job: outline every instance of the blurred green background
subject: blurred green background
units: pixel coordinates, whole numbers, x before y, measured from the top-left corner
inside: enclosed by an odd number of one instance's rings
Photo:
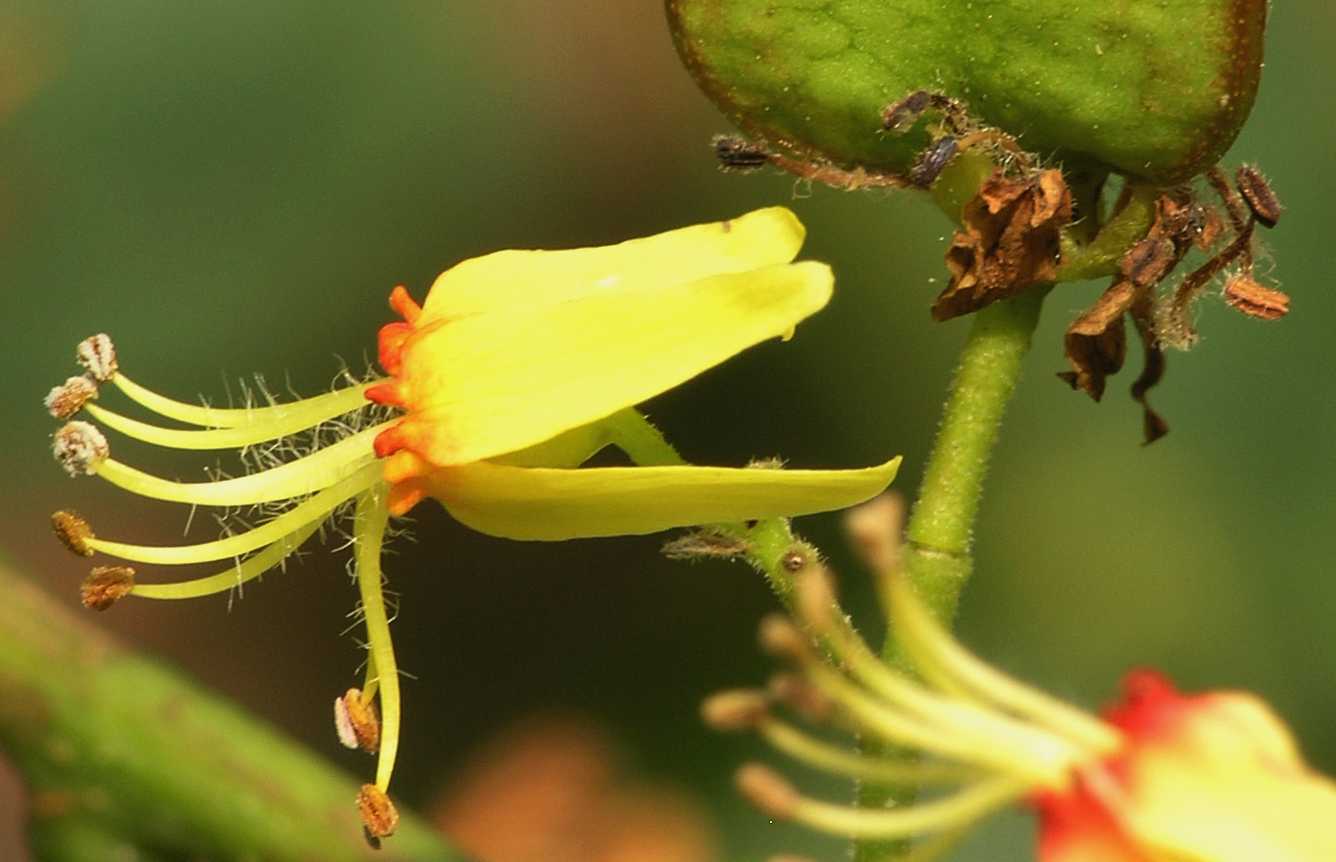
[[[912,492],[934,431],[940,399],[967,322],[933,325],[926,311],[944,276],[945,219],[914,195],[808,190],[779,175],[730,177],[715,170],[707,139],[727,127],[677,64],[656,0],[601,4],[499,0],[488,3],[76,3],[11,0],[0,5],[0,296],[10,391],[0,448],[6,516],[0,524],[0,548],[73,604],[84,568],[48,538],[48,512],[75,503],[105,535],[168,543],[181,533],[185,512],[123,497],[90,480],[73,485],[45,455],[52,424],[39,405],[47,389],[73,371],[72,345],[88,333],[111,332],[130,376],[173,395],[221,400],[253,371],[307,394],[323,389],[345,360],[359,369],[372,351],[390,287],[402,281],[418,296],[452,262],[498,248],[594,245],[783,202],[797,210],[811,231],[805,255],[831,262],[838,275],[836,299],[788,344],[767,344],[648,405],[651,413],[692,461],[727,464],[780,453],[796,466],[857,466],[905,454],[900,490]],[[1292,0],[1274,7],[1259,105],[1227,161],[1260,163],[1288,208],[1264,265],[1293,298],[1293,313],[1277,324],[1249,321],[1212,298],[1201,306],[1199,348],[1170,356],[1170,372],[1153,401],[1174,427],[1167,439],[1142,449],[1139,410],[1125,395],[1134,366],[1097,406],[1057,382],[1063,327],[1101,288],[1065,286],[1052,295],[995,465],[978,535],[978,578],[964,597],[961,636],[982,654],[1020,676],[1091,707],[1110,697],[1129,665],[1160,666],[1188,688],[1244,687],[1261,693],[1289,719],[1314,764],[1336,774],[1336,572],[1333,565],[1336,397],[1330,332],[1336,317],[1331,230],[1335,8],[1322,0]],[[395,636],[407,682],[404,751],[396,792],[410,804],[428,805],[496,728],[537,711],[574,711],[609,729],[638,777],[679,787],[705,801],[725,859],[756,860],[785,848],[836,859],[838,846],[764,820],[731,795],[732,768],[763,751],[750,740],[712,735],[695,717],[699,699],[719,687],[760,682],[773,667],[754,648],[754,624],[775,602],[744,566],[671,564],[656,555],[661,538],[518,545],[470,533],[427,505],[387,566],[402,603]],[[125,603],[99,621],[225,692],[331,758],[365,774],[370,765],[335,744],[328,702],[353,681],[359,650],[342,630],[355,598],[340,555],[318,552],[229,602],[225,597],[178,604]],[[1031,826],[1020,816],[995,820],[961,858],[1024,859]],[[798,525],[832,556],[855,603],[867,609],[868,589],[830,516]],[[125,461],[194,476],[202,463],[113,442]]]

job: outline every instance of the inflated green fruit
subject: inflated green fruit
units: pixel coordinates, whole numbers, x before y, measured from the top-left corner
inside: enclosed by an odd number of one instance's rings
[[[974,121],[1014,134],[1025,149],[1083,169],[1107,169],[1160,184],[1188,179],[1214,164],[1232,142],[1251,109],[1260,75],[1267,0],[666,0],[667,10],[679,53],[702,88],[740,128],[789,156],[903,176],[929,140],[923,121],[908,135],[881,132],[881,114],[887,106],[921,89],[963,102]]]

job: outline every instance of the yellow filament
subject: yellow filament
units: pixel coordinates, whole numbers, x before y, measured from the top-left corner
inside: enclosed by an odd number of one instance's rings
[[[860,755],[811,737],[792,725],[775,718],[765,718],[758,726],[759,733],[775,748],[805,765],[831,773],[875,782],[912,784],[918,786],[933,784],[956,784],[975,776],[977,772],[952,764],[926,763]]]
[[[791,819],[818,830],[859,839],[893,839],[955,829],[968,825],[997,810],[1026,793],[1029,789],[1026,783],[1013,779],[999,778],[982,781],[942,799],[892,810],[861,809],[830,804],[803,797],[797,803]]]
[[[284,404],[284,412],[266,419],[241,426],[202,430],[165,428],[123,416],[96,404],[88,403],[84,408],[89,415],[107,427],[120,432],[131,438],[167,448],[193,450],[210,450],[245,447],[299,432],[327,420],[368,405],[364,400],[361,404],[334,412],[300,409],[304,401],[290,407]]]
[[[962,647],[932,619],[920,603],[905,579],[898,576],[891,579],[892,605],[895,626],[902,644],[920,666],[934,669],[936,675],[951,678],[963,687],[996,704],[1026,717],[1086,749],[1100,755],[1116,751],[1122,744],[1121,737],[1113,728],[1085,713],[1043,692],[1012,679],[979,660]]]
[[[250,505],[303,496],[317,492],[351,475],[375,457],[371,441],[379,432],[393,423],[385,423],[357,433],[302,458],[247,476],[209,482],[186,483],[160,478],[111,459],[99,463],[95,469],[98,476],[125,490],[147,497],[173,502],[215,506],[233,506]]]
[[[358,498],[355,516],[354,535],[356,570],[369,653],[369,670],[374,667],[381,713],[381,735],[377,766],[376,787],[387,792],[396,759],[401,717],[398,672],[383,595],[380,559],[388,517],[386,502],[386,489],[383,485],[363,492]]]
[[[248,582],[274,567],[296,550],[318,529],[320,521],[313,521],[267,547],[262,551],[217,574],[196,579],[170,583],[136,583],[131,591],[132,595],[152,599],[174,600],[200,597],[227,591]]]
[[[177,565],[224,559],[248,553],[295,531],[308,522],[322,519],[342,502],[376,484],[381,479],[382,465],[374,461],[355,473],[259,527],[240,534],[211,542],[182,546],[146,546],[96,539],[87,539],[87,545],[97,551],[128,560],[152,564]]]
[[[318,416],[298,427],[306,427],[327,418],[356,410],[366,404],[365,390],[386,381],[381,379],[358,384],[319,396],[290,403],[270,405],[265,407],[223,408],[210,407],[177,401],[158,394],[133,382],[122,373],[117,373],[111,380],[130,399],[159,415],[189,424],[214,428],[233,428],[272,421],[298,411]]]

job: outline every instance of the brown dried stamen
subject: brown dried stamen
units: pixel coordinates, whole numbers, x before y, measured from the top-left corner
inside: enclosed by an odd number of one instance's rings
[[[1225,301],[1231,307],[1251,317],[1266,320],[1276,320],[1286,315],[1289,310],[1290,297],[1281,291],[1263,286],[1246,273],[1239,273],[1229,279],[1224,290]]]
[[[93,555],[94,551],[88,544],[88,540],[94,538],[94,534],[88,522],[75,512],[63,510],[52,513],[51,522],[53,530],[63,545],[73,553],[80,556],[88,557]]]
[[[127,566],[94,567],[81,585],[81,602],[85,608],[100,611],[105,611],[126,595],[131,592],[134,586],[135,569]]]
[[[1255,167],[1243,164],[1236,171],[1236,183],[1239,191],[1255,219],[1268,228],[1275,227],[1284,209],[1267,181]]]

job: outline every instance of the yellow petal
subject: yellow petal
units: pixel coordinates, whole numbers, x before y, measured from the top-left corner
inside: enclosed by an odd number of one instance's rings
[[[877,467],[849,470],[736,469],[692,466],[595,468],[573,470],[513,467],[484,462],[437,470],[428,477],[432,493],[456,519],[481,532],[512,539],[543,540],[650,533],[676,527],[808,514],[848,507],[877,495],[892,481],[901,461],[897,458]]]
[[[419,326],[437,319],[454,319],[467,315],[548,305],[610,290],[683,283],[714,275],[740,272],[793,260],[803,242],[805,230],[794,214],[783,206],[757,210],[735,219],[687,227],[610,246],[556,251],[508,250],[464,261],[439,276],[427,296]]]
[[[1124,814],[1130,831],[1149,848],[1167,858],[1227,862],[1297,862],[1301,860],[1336,859],[1336,785],[1304,766],[1285,724],[1260,700],[1247,694],[1230,692],[1203,696],[1192,702],[1188,715],[1172,733],[1151,740],[1133,759],[1128,777],[1128,799]]]
[[[596,294],[555,305],[437,322],[415,332],[404,345],[399,386],[409,413],[393,432],[397,442],[439,466],[472,462],[527,447],[635,404],[683,382],[760,341],[779,336],[828,302],[834,278],[825,264],[803,262],[673,284]]]

